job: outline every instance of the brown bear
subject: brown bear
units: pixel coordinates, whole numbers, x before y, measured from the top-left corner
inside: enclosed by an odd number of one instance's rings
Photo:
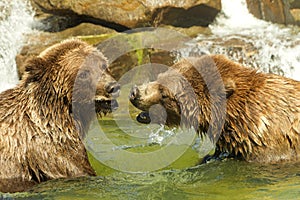
[[[133,105],[144,111],[137,116],[137,120],[142,123],[148,123],[152,122],[165,124],[169,126],[184,126],[196,128],[200,134],[207,133],[216,144],[215,156],[224,154],[247,161],[263,162],[267,163],[283,161],[292,161],[299,160],[300,150],[300,82],[273,74],[266,74],[250,68],[245,67],[220,55],[206,55],[200,57],[183,59],[158,76],[157,80],[140,86],[133,86],[129,98]]]
[[[64,177],[73,177],[89,175],[96,175],[90,164],[85,147],[83,143],[83,138],[88,129],[91,120],[95,117],[110,112],[118,107],[116,100],[120,87],[112,77],[107,66],[107,60],[100,51],[84,42],[76,39],[69,39],[47,49],[27,63],[24,77],[17,86],[0,94],[0,192],[9,192],[23,191],[35,184],[46,180]]]

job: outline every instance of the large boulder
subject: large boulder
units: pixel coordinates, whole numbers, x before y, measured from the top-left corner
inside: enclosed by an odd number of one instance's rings
[[[298,0],[290,0],[290,11],[296,23],[296,24],[300,25],[300,1]]]
[[[260,19],[261,19],[275,23],[284,24],[296,24],[300,25],[300,2],[297,0],[271,0],[273,1],[267,0],[246,0],[248,9],[250,13],[251,13],[256,17]]]
[[[149,0],[116,0],[112,1],[102,0],[40,0],[31,0],[33,7],[37,10],[57,16],[68,16],[68,24],[72,18],[74,24],[84,21],[102,25],[113,28],[121,31],[138,27],[165,25],[171,25],[179,27],[204,26],[208,26],[215,18],[221,9],[221,0],[188,0],[184,1],[180,0],[165,1]]]

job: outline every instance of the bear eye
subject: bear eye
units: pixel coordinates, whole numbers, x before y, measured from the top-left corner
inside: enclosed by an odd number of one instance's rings
[[[163,99],[168,98],[168,96],[165,92],[161,92],[163,93],[161,94]]]
[[[107,68],[107,64],[105,63],[103,64],[101,65],[103,66],[101,66],[103,70],[106,70]]]
[[[168,98],[168,95],[163,87],[160,87],[159,90],[161,94],[161,96],[163,99]]]
[[[81,79],[87,79],[89,75],[89,71],[84,71],[82,72],[77,76]]]

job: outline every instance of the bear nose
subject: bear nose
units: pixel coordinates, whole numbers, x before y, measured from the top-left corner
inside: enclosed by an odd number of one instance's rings
[[[120,84],[116,82],[111,82],[107,84],[106,83],[105,88],[106,92],[110,94],[115,98],[119,96],[120,90]]]
[[[139,98],[140,96],[140,92],[137,86],[135,85],[131,88],[130,95],[129,96],[130,100],[135,100]]]

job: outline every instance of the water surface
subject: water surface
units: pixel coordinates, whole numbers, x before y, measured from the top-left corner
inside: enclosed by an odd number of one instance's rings
[[[90,177],[67,180],[55,180],[44,183],[34,188],[32,193],[24,193],[12,195],[22,199],[119,199],[212,199],[210,200],[218,199],[299,199],[300,191],[300,177],[299,164],[291,163],[271,165],[263,165],[232,160],[225,161],[217,161],[192,168],[180,170],[166,170],[152,173],[132,174],[118,172],[102,177]]]

